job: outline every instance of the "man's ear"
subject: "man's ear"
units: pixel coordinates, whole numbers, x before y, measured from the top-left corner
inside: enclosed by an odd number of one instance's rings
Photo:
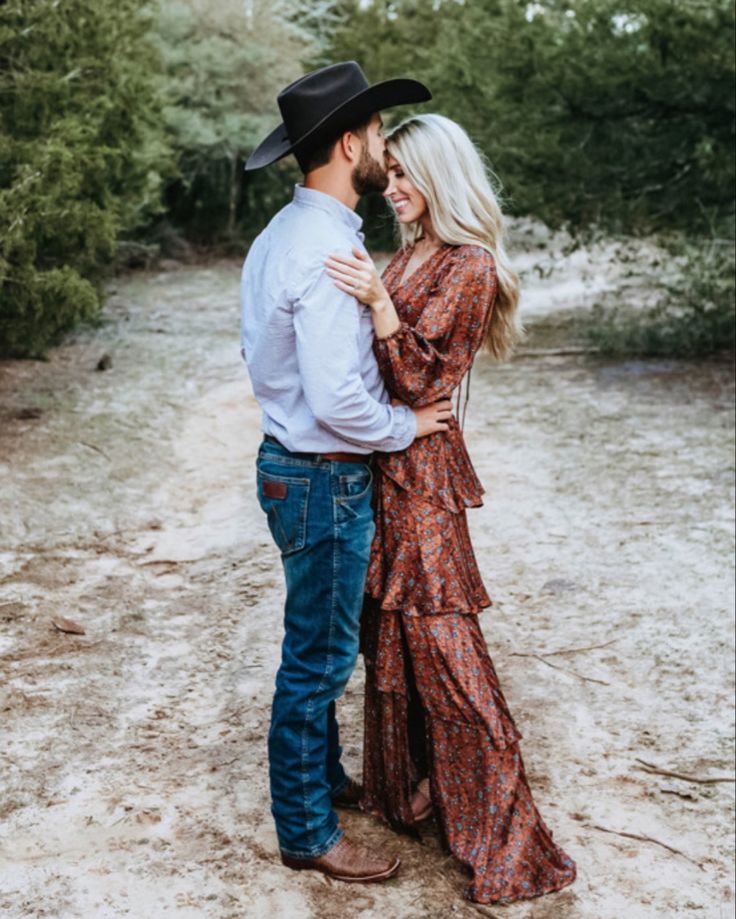
[[[339,143],[341,151],[345,158],[351,162],[357,162],[360,155],[360,146],[361,142],[359,136],[350,131],[346,131],[341,137]]]

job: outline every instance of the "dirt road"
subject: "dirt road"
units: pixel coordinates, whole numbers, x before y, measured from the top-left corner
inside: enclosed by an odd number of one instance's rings
[[[649,772],[644,764],[704,779],[733,776],[733,380],[726,364],[606,363],[583,357],[521,357],[499,369],[480,359],[475,369],[466,432],[488,501],[470,516],[479,559],[495,604],[482,621],[502,683],[525,740],[523,749],[540,810],[580,868],[577,884],[556,896],[503,908],[477,908],[459,899],[464,880],[441,850],[431,824],[420,842],[400,838],[360,813],[345,816],[347,827],[375,843],[401,850],[403,873],[385,885],[360,888],[281,868],[268,807],[265,736],[280,639],[281,571],[253,492],[259,416],[237,353],[237,264],[140,274],[119,283],[101,327],[54,351],[49,362],[0,362],[0,909],[6,917],[177,919],[439,919],[485,915],[520,919],[640,919],[681,916],[720,919],[732,915],[732,782],[696,782]],[[361,674],[356,672],[340,710],[349,768],[360,773]],[[84,636],[64,634],[50,624],[60,614],[84,626]],[[105,352],[112,358],[110,370],[94,369]]]

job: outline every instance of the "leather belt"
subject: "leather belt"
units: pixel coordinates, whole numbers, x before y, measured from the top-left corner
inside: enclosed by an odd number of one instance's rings
[[[292,455],[314,460],[319,459],[337,462],[348,462],[353,463],[357,462],[367,464],[371,461],[371,454],[362,454],[346,452],[318,453],[305,453],[301,452],[287,451]],[[264,434],[264,440],[278,445],[287,450],[273,435]]]

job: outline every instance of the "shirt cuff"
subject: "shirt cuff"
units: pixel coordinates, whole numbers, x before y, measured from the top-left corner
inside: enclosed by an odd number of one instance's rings
[[[413,410],[404,405],[393,406],[394,418],[393,440],[398,444],[392,452],[402,450],[409,446],[415,439],[417,431],[416,416]]]

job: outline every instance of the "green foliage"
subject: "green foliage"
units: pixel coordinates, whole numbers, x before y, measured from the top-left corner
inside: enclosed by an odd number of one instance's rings
[[[405,74],[425,80],[433,92],[433,101],[419,109],[441,112],[463,125],[486,155],[503,184],[506,210],[535,216],[552,226],[565,225],[576,234],[593,229],[618,233],[673,232],[699,237],[722,237],[721,243],[680,243],[681,282],[663,292],[658,306],[650,311],[600,308],[589,334],[597,346],[610,353],[700,355],[734,346],[733,224],[734,208],[734,7],[729,0],[435,0],[342,0],[337,10],[343,18],[320,60],[358,58],[373,80]],[[387,244],[386,222],[379,219],[368,224],[369,239]]]
[[[375,0],[367,5],[355,0],[344,0],[340,6],[344,24],[336,30],[325,59],[357,57],[374,79],[406,73],[427,81],[435,95],[428,107],[458,120],[486,153],[505,186],[509,204],[516,213],[533,214],[551,225],[565,223],[573,229],[595,224],[616,231],[644,231],[680,226],[707,232],[733,215],[734,68],[733,49],[734,9],[730,0],[544,0],[532,4],[523,0]]]
[[[180,232],[199,242],[214,243],[254,236],[288,198],[299,174],[291,158],[251,175],[243,172],[244,159],[278,121],[277,91],[311,67],[346,59],[358,59],[372,81],[405,74],[427,81],[435,101],[418,109],[441,111],[465,125],[503,181],[508,209],[579,231],[591,226],[618,232],[676,231],[733,238],[734,136],[733,5],[727,0],[312,0],[0,0],[0,354],[40,354],[77,320],[93,318],[99,308],[101,283],[121,238],[131,240],[145,227],[160,240]],[[732,340],[732,295],[723,248],[697,246],[684,257],[688,282],[666,295],[651,317],[636,314],[636,339],[631,322],[600,316],[605,341],[653,354],[659,348],[695,354]],[[392,225],[379,197],[361,203],[371,245],[391,245]],[[407,113],[386,112],[388,122]]]
[[[586,336],[602,353],[610,355],[632,354],[645,356],[698,357],[726,350],[733,351],[736,344],[735,274],[734,251],[729,241],[713,240],[703,243],[679,241],[671,245],[680,265],[676,280],[663,285],[662,295],[655,307],[643,311],[626,305],[614,307],[597,306]]]
[[[100,283],[113,254],[118,234],[147,222],[158,210],[162,169],[166,168],[166,150],[158,135],[153,78],[156,58],[146,37],[149,24],[143,0],[42,0],[30,4],[13,0],[0,6],[0,354],[39,355],[76,321],[92,318],[100,307]]]
[[[246,235],[255,235],[275,211],[291,197],[291,187],[299,174],[291,161],[254,174],[244,174],[245,158],[279,121],[276,99],[279,90],[302,74],[302,59],[316,48],[332,2],[302,4],[296,0],[250,0],[220,0],[215,5],[204,0],[162,0],[156,28],[158,46],[165,65],[164,118],[177,159],[178,174],[165,191],[170,219],[190,237],[205,244],[237,237],[244,217]]]

